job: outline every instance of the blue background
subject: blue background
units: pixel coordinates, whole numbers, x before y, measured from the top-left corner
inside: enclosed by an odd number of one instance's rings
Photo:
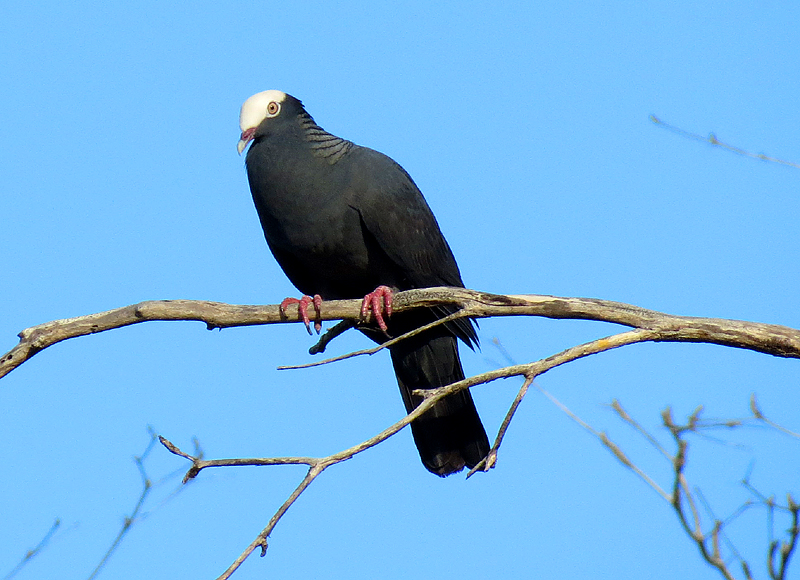
[[[23,328],[50,320],[92,313],[149,299],[190,298],[263,305],[296,294],[268,252],[248,191],[242,158],[236,155],[238,107],[254,92],[274,88],[297,95],[324,129],[389,154],[406,168],[426,195],[471,287],[496,293],[529,293],[606,298],[682,315],[713,316],[800,326],[797,302],[800,269],[798,169],[750,159],[677,136],[650,123],[648,115],[753,151],[799,162],[800,12],[795,2],[443,3],[252,2],[6,3],[0,8],[0,249],[0,330],[9,350]],[[0,383],[2,475],[0,502],[0,574],[5,574],[60,516],[63,528],[17,578],[85,578],[104,553],[142,489],[132,458],[147,446],[147,424],[188,451],[196,435],[209,458],[329,454],[366,439],[403,416],[387,354],[301,371],[275,371],[277,365],[307,362],[311,340],[297,324],[207,332],[200,323],[146,323],[58,344],[14,371]],[[250,558],[234,578],[406,578],[410,577],[715,578],[664,502],[541,395],[533,390],[523,403],[491,474],[440,480],[422,469],[408,431],[324,474],[294,506],[273,534],[266,558]],[[798,430],[798,361],[709,345],[647,344],[620,349],[556,369],[537,380],[583,418],[608,433],[665,487],[670,485],[669,466],[606,408],[613,397],[667,443],[658,415],[669,404],[679,419],[702,403],[709,417],[744,417],[752,391],[772,419]],[[182,493],[164,502],[179,481],[175,477],[152,492],[146,518],[136,524],[100,578],[215,578],[251,542],[304,474],[302,466],[208,470]],[[798,493],[798,441],[759,427],[693,437],[688,472],[720,519],[752,497],[738,482],[752,468],[752,482],[764,495]],[[481,322],[482,353],[463,352],[466,372],[476,374],[506,363],[491,341],[496,336],[517,362],[530,361],[621,329],[602,323],[516,318]],[[730,536],[759,577],[765,577],[766,512],[753,508],[729,525]],[[520,383],[510,379],[473,390],[490,436],[495,432]],[[157,448],[146,463],[152,478],[186,467],[183,461]],[[333,355],[368,346],[354,332],[331,345]]]

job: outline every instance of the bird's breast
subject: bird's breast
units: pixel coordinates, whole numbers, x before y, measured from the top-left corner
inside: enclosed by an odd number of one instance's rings
[[[250,172],[252,193],[266,240],[279,263],[294,284],[305,294],[319,294],[326,298],[346,298],[355,297],[374,289],[370,253],[358,211],[348,203],[345,195],[335,189],[337,182],[303,174],[272,174],[268,180],[257,172]]]

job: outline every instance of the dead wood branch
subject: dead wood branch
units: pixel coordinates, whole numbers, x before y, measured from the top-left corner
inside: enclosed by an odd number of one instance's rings
[[[460,307],[459,315],[477,318],[500,316],[539,316],[556,319],[578,319],[609,322],[635,328],[654,331],[651,341],[684,342],[702,342],[747,349],[783,357],[800,358],[800,331],[785,326],[724,319],[675,316],[622,303],[604,300],[533,295],[500,295],[457,288],[431,288],[401,292],[396,295],[393,308],[397,312],[420,307],[448,304]],[[161,300],[144,302],[100,313],[49,322],[26,329],[19,333],[20,343],[0,358],[0,377],[4,376],[42,350],[64,340],[149,321],[202,321],[210,329],[301,321],[296,313],[282,314],[278,305],[234,305],[215,302],[188,300]],[[321,320],[359,320],[361,300],[323,301]]]

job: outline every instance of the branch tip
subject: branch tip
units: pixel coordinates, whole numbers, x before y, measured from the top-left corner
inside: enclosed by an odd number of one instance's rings
[[[169,451],[174,454],[185,458],[192,461],[195,461],[195,458],[189,455],[182,451],[175,445],[170,441],[159,434],[158,438],[161,444]]]

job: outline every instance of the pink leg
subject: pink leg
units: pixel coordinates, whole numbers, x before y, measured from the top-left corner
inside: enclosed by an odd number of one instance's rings
[[[303,321],[308,332],[312,334],[310,327],[310,319],[307,312],[309,304],[313,304],[316,315],[316,319],[313,325],[318,335],[321,331],[322,325],[319,319],[322,300],[321,296],[317,294],[312,297],[305,295],[300,299],[290,297],[283,300],[280,305],[280,309],[285,315],[287,307],[294,304],[298,304],[298,312]]]
[[[392,311],[393,290],[387,286],[382,285],[377,287],[374,291],[366,295],[363,300],[361,310],[361,314],[362,318],[366,318],[371,309],[375,320],[383,331],[386,332],[388,328],[384,319],[384,312],[387,318],[391,317]]]

